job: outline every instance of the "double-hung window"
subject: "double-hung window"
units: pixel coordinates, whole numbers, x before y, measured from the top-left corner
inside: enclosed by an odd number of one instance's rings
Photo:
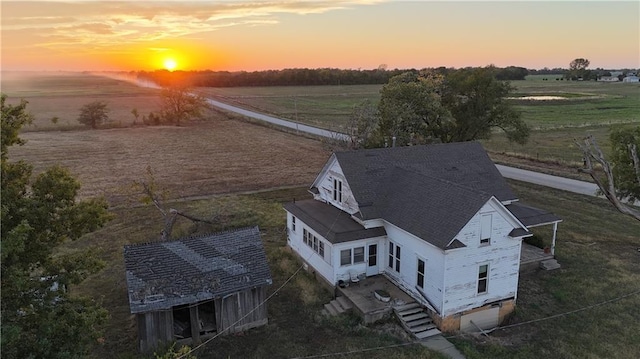
[[[351,259],[352,251],[351,249],[347,249],[345,250],[341,250],[340,253],[340,265],[343,266],[350,265],[352,264]]]
[[[359,263],[363,263],[364,261],[364,247],[357,247],[353,249],[353,262],[354,264]]]
[[[425,263],[422,259],[418,259],[417,279],[417,283],[416,283],[419,288],[424,288],[425,270]]]
[[[294,216],[292,216],[291,229],[294,233],[296,230],[296,217]]]
[[[333,200],[337,202],[342,203],[342,181],[339,180],[334,178],[333,183],[334,186],[333,191]]]
[[[388,267],[392,269],[396,269],[394,270],[399,273],[400,271],[400,266],[401,248],[397,245],[392,242],[389,242],[389,254]]]
[[[308,246],[321,257],[324,259],[325,248],[324,243],[324,242],[310,232],[304,228],[303,229],[303,239],[304,243]]]
[[[488,289],[488,276],[489,266],[488,264],[484,264],[479,266],[478,277],[477,292],[478,294],[482,294],[487,293]]]

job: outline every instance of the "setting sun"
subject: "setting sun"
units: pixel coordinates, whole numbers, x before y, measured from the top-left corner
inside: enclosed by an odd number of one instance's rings
[[[169,58],[164,60],[164,66],[167,70],[171,71],[175,70],[177,66],[177,62],[173,59]]]

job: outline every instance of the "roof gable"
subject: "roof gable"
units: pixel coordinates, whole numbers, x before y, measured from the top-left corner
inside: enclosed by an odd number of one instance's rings
[[[190,237],[168,242],[157,242],[124,246],[125,267],[131,313],[136,313],[166,309],[179,305],[193,303],[222,296],[247,289],[271,284],[272,280],[258,227],[253,227],[195,237]]]

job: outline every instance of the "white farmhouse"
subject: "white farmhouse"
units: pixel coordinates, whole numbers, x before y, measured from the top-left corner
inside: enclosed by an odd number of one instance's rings
[[[288,227],[288,244],[323,281],[332,287],[357,275],[361,277],[383,275],[425,307],[441,331],[454,331],[469,325],[470,319],[488,315],[499,321],[514,310],[517,296],[522,239],[531,235],[529,227],[544,224],[553,224],[554,244],[558,218],[548,212],[520,204],[502,176],[478,142],[459,143],[376,149],[334,153],[310,187],[314,199],[285,204]]]

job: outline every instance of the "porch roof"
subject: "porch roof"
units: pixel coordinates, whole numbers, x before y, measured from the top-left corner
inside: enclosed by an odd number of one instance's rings
[[[329,204],[313,199],[288,203],[283,206],[286,210],[299,219],[329,242],[334,244],[357,240],[361,239],[372,238],[386,235],[386,231],[381,227],[366,229],[360,224],[353,220],[349,214]]]
[[[528,227],[533,227],[562,221],[562,219],[551,212],[517,202],[514,202],[505,206],[518,220]]]

